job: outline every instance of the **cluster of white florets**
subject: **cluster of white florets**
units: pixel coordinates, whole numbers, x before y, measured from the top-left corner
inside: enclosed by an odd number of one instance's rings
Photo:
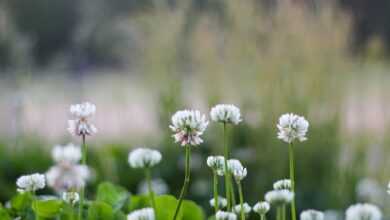
[[[55,162],[59,163],[74,164],[78,163],[81,159],[82,154],[79,146],[75,146],[74,144],[70,143],[68,145],[62,146],[58,145],[53,148],[52,153],[52,157]]]
[[[207,159],[207,164],[213,171],[217,173],[217,175],[222,176],[224,175],[225,158],[222,156],[209,156]]]
[[[132,212],[127,216],[127,220],[155,220],[155,213],[153,209],[151,208],[144,208]]]
[[[129,163],[132,168],[145,168],[152,167],[159,163],[161,161],[162,157],[161,153],[159,151],[151,149],[145,148],[138,148],[129,153],[128,160]]]
[[[71,120],[68,120],[68,130],[71,134],[79,136],[93,135],[93,134],[97,133],[97,128],[90,122],[90,118],[94,115],[96,111],[96,107],[95,105],[88,102],[83,102],[85,103],[79,104],[71,105],[70,110],[71,115],[75,118]]]
[[[267,192],[265,195],[265,200],[271,204],[276,206],[280,205],[284,205],[289,203],[293,200],[294,196],[294,193],[288,190],[274,190]]]
[[[308,122],[304,117],[300,116],[290,113],[281,116],[277,125],[277,127],[279,130],[278,134],[278,138],[288,143],[291,143],[296,139],[300,140],[298,141],[303,141],[307,140],[306,135],[307,132],[309,127],[309,123]]]
[[[287,190],[291,190],[291,180],[289,179],[284,179],[276,181],[273,185],[274,190],[283,190],[283,189]]]
[[[244,179],[247,175],[247,169],[243,166],[239,160],[235,159],[231,159],[227,161],[228,168],[229,172],[231,172],[236,181],[240,181]]]
[[[224,209],[227,205],[227,199],[223,197],[219,196],[218,197],[218,202],[217,206],[222,209],[223,207]],[[211,207],[214,207],[215,203],[215,199],[213,198],[209,200],[209,203]]]
[[[356,204],[349,207],[346,211],[346,220],[381,220],[382,216],[382,214],[380,210],[377,206],[370,204],[365,203],[363,204]]]
[[[302,211],[300,215],[300,220],[324,220],[324,214],[323,212],[311,209],[303,211]]]
[[[34,192],[45,187],[45,176],[41,174],[37,173],[34,174],[21,176],[17,179],[16,184],[18,187],[18,191],[21,192]]]
[[[252,208],[248,203],[243,203],[243,211],[245,215],[247,215],[251,212]],[[240,214],[241,210],[241,205],[239,204],[233,207],[233,211],[238,215]]]
[[[213,121],[218,122],[227,123],[231,123],[236,125],[240,123],[242,121],[241,116],[240,109],[233,105],[225,104],[219,104],[212,108],[210,112],[210,116]]]
[[[215,216],[216,218],[216,220],[237,220],[237,218],[236,214],[232,212],[218,211]]]
[[[259,214],[260,215],[265,215],[270,209],[270,204],[268,202],[262,201],[264,202],[259,202],[254,205],[253,210],[255,212]]]
[[[72,205],[76,204],[79,201],[80,197],[78,193],[76,192],[63,192],[62,197],[63,200],[68,203]]]

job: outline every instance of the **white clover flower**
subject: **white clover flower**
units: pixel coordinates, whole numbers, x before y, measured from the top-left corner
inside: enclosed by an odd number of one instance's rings
[[[232,212],[218,211],[215,216],[216,218],[216,220],[237,220],[237,218],[236,214]]]
[[[145,148],[138,148],[129,153],[128,160],[129,163],[132,168],[143,168],[152,167],[159,163],[161,161],[162,157],[161,153],[159,151],[151,149]]]
[[[240,123],[242,121],[241,116],[240,109],[233,105],[224,104],[220,104],[213,107],[210,112],[210,116],[213,121],[218,122],[227,123],[231,123],[236,125]]]
[[[387,188],[387,193],[390,194],[390,183],[389,181]]]
[[[324,220],[324,214],[323,212],[311,209],[303,211],[302,211],[300,215],[300,220]]]
[[[209,156],[207,159],[207,165],[211,168],[218,174],[216,175],[223,176],[224,174],[224,166],[225,158],[222,156]]]
[[[37,173],[34,174],[21,176],[17,179],[16,184],[18,187],[18,191],[21,192],[34,192],[45,187],[45,176],[41,174]]]
[[[278,138],[288,143],[292,143],[295,139],[297,139],[302,142],[308,139],[305,136],[308,130],[309,126],[309,124],[307,120],[303,117],[290,113],[287,114],[283,114],[279,119],[279,123],[277,125],[278,130],[279,128],[278,137]]]
[[[235,159],[231,159],[227,161],[228,166],[228,170],[232,173],[236,181],[240,181],[246,177],[247,175],[247,169],[244,167],[242,165],[240,161]]]
[[[85,186],[86,182],[90,177],[90,172],[87,166],[84,165],[70,164],[67,165],[60,164],[53,166],[47,171],[46,176],[47,180],[47,184],[57,192],[62,193],[71,190],[78,190]]]
[[[252,209],[251,206],[250,207],[248,203],[243,203],[243,210],[245,215],[249,214],[250,213]],[[233,207],[233,211],[238,215],[240,214],[241,210],[241,205],[239,204]]]
[[[264,202],[259,202],[254,205],[253,210],[255,212],[259,214],[260,215],[265,215],[270,209],[270,204],[268,202],[262,201]]]
[[[346,220],[381,220],[382,216],[382,214],[380,210],[377,206],[371,204],[365,203],[363,204],[356,204],[349,207],[346,211]]]
[[[289,179],[284,179],[276,181],[273,185],[274,190],[281,190],[285,189],[287,190],[291,190],[291,180]]]
[[[66,202],[73,205],[77,203],[78,202],[80,197],[78,193],[76,192],[63,192],[62,195],[62,199]]]
[[[171,122],[172,124],[169,126],[174,133],[173,137],[174,137],[176,143],[180,143],[182,147],[183,146],[190,145],[195,146],[201,144],[203,141],[201,137],[208,125],[208,122],[205,115],[201,115],[200,111],[192,110],[183,110],[175,113],[172,117]]]
[[[288,190],[274,190],[267,192],[265,195],[265,200],[271,204],[278,206],[279,205],[283,205],[291,202],[294,197],[294,193]]]
[[[218,207],[221,208],[225,208],[227,205],[227,199],[223,197],[219,196],[218,197]],[[215,202],[214,198],[213,198],[209,200],[209,203],[211,207],[214,207],[215,203]]]
[[[62,146],[58,145],[53,148],[52,153],[52,157],[55,162],[60,163],[70,163],[74,164],[78,163],[81,159],[82,154],[81,153],[80,147],[76,146],[71,143],[68,144],[64,146]]]
[[[127,220],[155,220],[155,213],[153,209],[151,208],[145,208],[137,210],[136,210],[127,215]]]
[[[89,122],[89,119],[94,115],[96,111],[96,107],[95,105],[88,102],[86,102],[81,104],[71,105],[70,110],[70,112],[75,119],[69,120],[68,121],[68,131],[73,135],[81,136],[90,135],[97,133],[97,129],[94,125]]]
[[[158,195],[165,194],[169,192],[169,188],[167,184],[164,180],[159,178],[160,179],[153,179],[151,182],[152,188],[154,193]],[[138,186],[138,194],[145,194],[149,193],[147,181],[142,181]]]

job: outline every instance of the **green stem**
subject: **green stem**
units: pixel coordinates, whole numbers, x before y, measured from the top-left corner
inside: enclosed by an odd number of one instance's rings
[[[276,220],[281,220],[281,210],[280,206],[277,206],[277,208],[276,213],[277,211],[276,216]]]
[[[176,219],[179,213],[182,202],[183,199],[187,192],[188,187],[190,180],[190,160],[191,148],[188,144],[186,147],[185,145],[186,150],[186,154],[185,171],[185,177],[182,189],[181,190],[181,191],[178,204],[176,208],[173,220],[177,220]]]
[[[235,188],[233,182],[232,178],[233,179],[232,175],[231,177],[230,175],[229,190],[230,190],[231,202],[232,207],[234,207],[236,204],[235,192]]]
[[[260,220],[266,220],[265,215],[263,214],[260,215]]]
[[[81,189],[80,194],[79,208],[78,217],[79,220],[82,220],[83,212],[84,201],[85,193],[85,188],[84,185]],[[87,151],[86,140],[85,135],[82,135],[82,165],[87,165]]]
[[[243,205],[244,201],[243,197],[242,186],[240,181],[237,181],[238,189],[239,193],[240,205],[240,210],[241,220],[245,220],[244,206]]]
[[[291,190],[294,194],[294,197],[292,201],[291,202],[291,218],[292,220],[296,220],[296,213],[295,196],[295,169],[294,156],[293,145],[291,142],[289,145],[289,166],[290,174],[291,186]]]
[[[149,167],[145,169],[145,175],[147,183],[149,196],[150,197],[150,201],[154,210],[156,211],[156,205],[154,196],[154,192],[152,187],[151,176],[151,172]]]
[[[224,161],[225,171],[224,175],[225,179],[225,188],[227,203],[227,210],[230,211],[231,209],[231,198],[230,185],[231,187],[230,180],[230,173],[228,170],[228,166],[227,161],[229,158],[229,150],[227,144],[227,132],[226,123],[223,123],[223,136],[224,154]]]
[[[282,211],[281,210],[282,214],[282,220],[286,220],[286,205],[283,204],[281,209]]]
[[[213,183],[214,199],[214,205],[215,213],[217,213],[219,209],[218,192],[218,177],[216,171],[213,171]]]

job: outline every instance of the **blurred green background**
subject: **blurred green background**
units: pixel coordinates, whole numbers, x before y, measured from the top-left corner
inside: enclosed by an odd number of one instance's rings
[[[272,182],[288,176],[287,146],[276,138],[276,121],[283,112],[294,112],[305,116],[311,124],[307,141],[296,145],[298,209],[314,208],[337,213],[352,203],[359,201],[374,202],[386,211],[390,203],[386,193],[390,163],[387,159],[388,145],[390,89],[389,85],[390,5],[387,0],[342,0],[338,1],[316,0],[247,0],[243,1],[227,0],[110,0],[60,0],[54,1],[5,0],[0,2],[0,200],[6,202],[15,191],[15,181],[19,175],[38,171],[45,172],[51,166],[50,151],[54,144],[80,143],[66,132],[69,105],[86,100],[97,104],[97,114],[94,121],[99,130],[98,134],[88,139],[90,147],[90,163],[94,170],[94,178],[88,191],[92,198],[94,186],[103,179],[119,183],[136,193],[143,178],[141,173],[128,167],[127,155],[132,148],[142,146],[159,148],[163,153],[164,161],[154,172],[155,178],[161,178],[168,184],[169,192],[177,195],[182,182],[183,166],[183,149],[174,143],[169,129],[170,117],[175,111],[185,108],[196,108],[207,114],[212,106],[219,103],[233,103],[241,108],[244,122],[229,130],[229,141],[234,156],[248,166],[249,174],[243,183],[246,200],[251,204],[263,199],[264,193],[272,188]],[[222,135],[220,127],[211,123],[204,137],[205,143],[194,150],[193,165],[194,174],[190,189],[190,198],[195,200],[211,213],[208,201],[211,197],[211,173],[205,163],[208,154],[222,154]]]

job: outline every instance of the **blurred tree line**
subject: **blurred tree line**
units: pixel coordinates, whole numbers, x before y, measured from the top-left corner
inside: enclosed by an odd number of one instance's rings
[[[93,66],[117,66],[129,64],[129,59],[124,59],[121,55],[120,48],[137,49],[137,44],[133,39],[140,38],[134,30],[118,25],[123,20],[131,20],[132,16],[147,11],[154,10],[162,5],[174,9],[181,2],[176,0],[159,1],[155,0],[112,0],[108,1],[100,0],[89,1],[85,0],[58,0],[54,2],[49,0],[30,1],[26,0],[4,0],[0,5],[0,68],[4,69],[23,64],[29,64],[40,67],[49,65],[57,60],[64,60],[66,66],[77,69]],[[350,46],[357,52],[363,50],[372,36],[382,38],[386,51],[390,49],[390,8],[390,0],[338,0],[337,4],[352,16],[354,26],[353,39]],[[186,17],[186,24],[182,32],[184,41],[187,33],[190,32],[200,13],[209,13],[218,17],[222,22],[226,21],[224,0],[191,0]],[[322,0],[290,0],[297,4],[302,4],[302,7],[309,7],[314,13],[321,4]],[[257,0],[262,6],[271,8],[279,1],[273,0]],[[181,52],[185,53],[185,49]]]

